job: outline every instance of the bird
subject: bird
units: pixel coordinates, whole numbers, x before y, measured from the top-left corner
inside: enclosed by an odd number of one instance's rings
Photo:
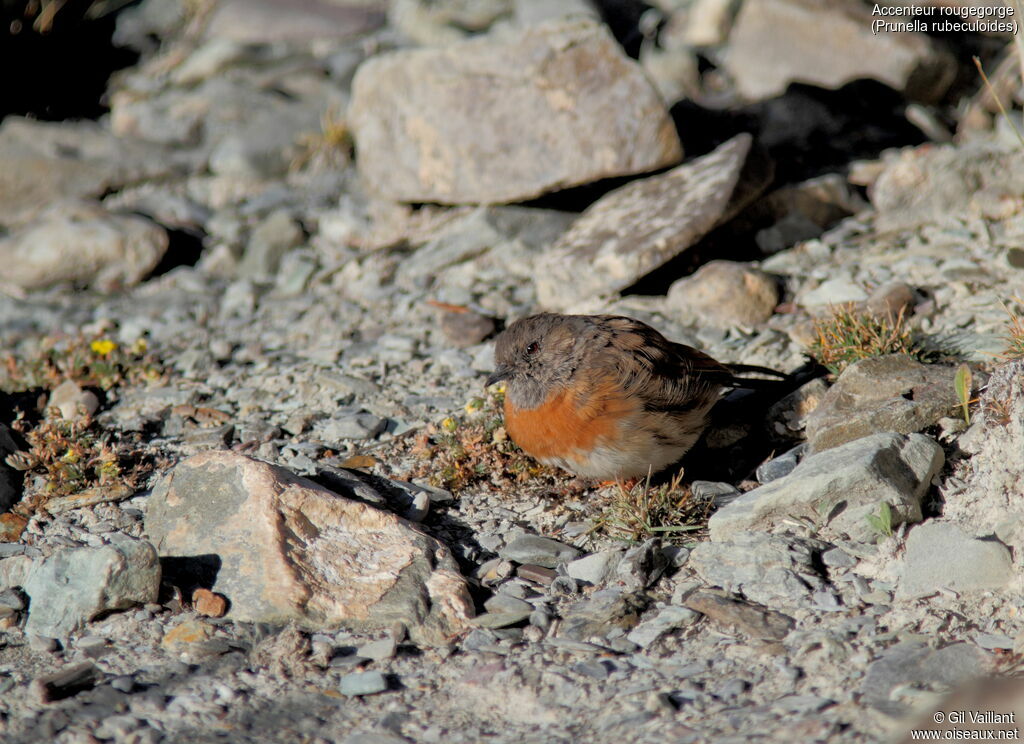
[[[506,432],[521,449],[541,463],[557,466],[577,476],[608,481],[641,478],[657,472],[678,461],[697,441],[707,425],[710,411],[726,389],[741,387],[759,388],[789,380],[785,373],[749,365],[727,365],[694,348],[671,341],[643,321],[616,315],[570,315],[542,313],[515,320],[496,338],[494,371],[486,380],[487,387],[505,381],[504,416]],[[756,373],[780,379],[741,378],[741,373]]]

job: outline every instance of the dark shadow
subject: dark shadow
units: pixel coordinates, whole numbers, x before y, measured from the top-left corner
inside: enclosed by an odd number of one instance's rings
[[[652,8],[651,4],[637,0],[594,0],[594,4],[597,8],[604,23],[608,26],[612,33],[627,55],[634,59],[638,59],[644,35],[640,27],[641,17]]]
[[[161,260],[146,279],[160,276],[180,266],[195,266],[201,257],[203,250],[203,242],[205,235],[198,231],[194,231],[169,228],[165,227],[169,240],[167,250]]]
[[[195,556],[168,556],[160,558],[163,583],[176,587],[180,590],[185,601],[189,601],[194,591],[199,588],[212,590],[222,564],[220,556],[216,554],[204,554]]]
[[[34,28],[40,16],[39,3],[28,0],[6,0],[0,4],[0,69],[4,70],[3,95],[0,99],[0,120],[8,115],[22,115],[49,121],[69,119],[97,119],[109,110],[102,101],[112,72],[136,64],[140,56],[133,51],[113,46],[112,40],[116,19],[116,12],[96,18],[90,16],[90,9],[96,3],[72,2],[59,4],[48,28]]]
[[[811,380],[826,375],[828,371],[812,360],[790,373],[790,379],[762,384],[759,389],[738,389],[727,394],[712,410],[709,425],[701,439],[680,461],[664,471],[665,477],[683,467],[688,481],[701,480],[735,483],[752,478],[757,467],[774,453],[785,451],[799,443],[797,438],[783,441],[766,427],[767,414],[772,405]]]

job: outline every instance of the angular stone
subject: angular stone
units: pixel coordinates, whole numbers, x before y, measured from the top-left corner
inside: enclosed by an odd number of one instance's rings
[[[444,203],[497,203],[525,200],[553,190],[610,177],[646,172],[677,162],[682,155],[678,136],[661,100],[638,66],[626,57],[605,27],[586,19],[559,19],[497,37],[482,37],[440,48],[405,50],[371,58],[362,64],[355,75],[349,117],[357,145],[357,166],[371,189],[384,197],[402,201]]]
[[[1013,579],[1015,574],[1011,555],[1006,546],[997,540],[972,538],[955,523],[930,521],[912,529],[908,535],[902,565],[902,575],[896,594],[897,599],[915,597],[936,592],[945,587],[961,594],[1000,589]]]
[[[623,550],[605,550],[585,556],[569,562],[566,566],[566,570],[569,576],[576,580],[595,586],[601,584],[620,562],[623,556]]]
[[[389,684],[381,671],[367,671],[344,675],[339,681],[339,692],[347,696],[360,696],[378,693],[387,690]]]
[[[882,501],[890,504],[893,528],[903,522],[918,522],[922,517],[920,501],[944,462],[943,450],[934,440],[919,434],[882,433],[859,439],[804,459],[789,475],[752,490],[716,512],[709,521],[711,539],[717,542],[729,540],[739,532],[750,530],[770,530],[785,519],[805,519],[816,525],[822,537],[847,535],[854,540],[869,541],[877,534],[866,518],[878,512]]]
[[[625,592],[619,589],[605,589],[596,591],[588,598],[576,602],[566,610],[558,632],[559,637],[580,641],[585,641],[593,637],[602,638],[615,629],[630,630],[637,624],[647,602],[642,594],[634,592]]]
[[[684,318],[692,316],[704,324],[726,329],[734,326],[753,327],[761,324],[771,317],[779,300],[778,284],[772,277],[743,263],[716,260],[706,264],[693,274],[672,284],[666,298],[666,309]]]
[[[150,543],[113,532],[108,538],[109,544],[96,548],[79,548],[63,550],[31,565],[23,588],[32,600],[25,632],[53,638],[63,638],[101,613],[156,601],[160,584],[161,571],[156,551]]]
[[[55,205],[30,224],[0,240],[0,265],[4,266],[3,281],[26,290],[45,288],[64,282],[83,284],[105,290],[136,284],[155,268],[168,248],[168,235],[164,229],[144,218],[137,216],[111,214],[97,204],[79,202]]]
[[[548,568],[555,568],[558,564],[575,560],[580,554],[579,550],[553,539],[531,534],[524,534],[517,537],[498,551],[499,556],[504,559],[522,564],[533,564]]]
[[[974,680],[992,669],[991,657],[983,651],[968,643],[957,643],[938,649],[930,648],[924,641],[908,641],[898,643],[884,650],[878,659],[869,666],[860,689],[865,703],[892,716],[903,716],[909,711],[909,706],[893,699],[890,693],[899,686],[912,685],[917,688],[931,687],[943,690],[969,680]]]
[[[698,591],[688,597],[685,606],[708,617],[712,622],[746,634],[760,640],[782,640],[795,625],[795,621],[787,615],[767,609],[758,605],[735,599],[715,592]]]
[[[754,99],[768,98],[783,94],[790,83],[799,82],[834,89],[858,79],[875,79],[918,100],[934,101],[941,97],[955,77],[955,60],[923,34],[873,31],[872,22],[881,18],[871,16],[869,8],[853,1],[815,0],[760,0],[744,4],[731,34],[726,66],[743,96]],[[886,17],[882,20],[906,20]]]
[[[640,623],[627,634],[627,639],[641,647],[646,648],[664,635],[672,631],[692,624],[699,618],[699,614],[690,608],[673,606],[667,606],[658,611],[653,617]]]
[[[252,622],[289,623],[315,628],[349,627],[359,629],[383,629],[400,620],[409,628],[411,637],[420,643],[439,644],[464,627],[474,610],[466,586],[447,547],[398,516],[343,497],[282,468],[228,452],[205,452],[183,461],[155,487],[146,515],[146,529],[163,555],[217,563],[218,567],[212,589],[230,600],[229,618]]]
[[[812,451],[819,452],[882,431],[906,434],[920,431],[956,410],[958,403],[954,385],[956,367],[949,365],[925,365],[906,355],[896,354],[862,360],[846,368],[807,418],[806,431]]]
[[[609,193],[590,206],[538,262],[536,281],[539,300],[544,307],[555,310],[566,310],[582,300],[621,291],[690,247],[717,225],[731,218],[766,185],[767,175],[739,188],[752,141],[750,135],[742,134],[733,138],[710,153],[662,174],[634,181]]]
[[[771,535],[755,532],[739,532],[724,542],[701,542],[690,553],[689,564],[703,581],[731,592],[739,593],[750,600],[771,607],[797,608],[806,606],[811,600],[813,593],[824,589],[827,585],[816,568],[821,553],[829,544],[804,538]]]

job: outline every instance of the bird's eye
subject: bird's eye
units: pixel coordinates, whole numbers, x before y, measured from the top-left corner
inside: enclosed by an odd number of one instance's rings
[[[536,342],[532,342],[526,347],[526,351],[528,355],[532,355],[536,354],[539,350],[539,344]]]

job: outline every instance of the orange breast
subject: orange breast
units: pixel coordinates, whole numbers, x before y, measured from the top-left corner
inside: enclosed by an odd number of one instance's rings
[[[563,390],[555,393],[535,409],[516,408],[506,396],[504,407],[506,427],[513,440],[526,452],[539,460],[566,459],[580,461],[586,459],[588,453],[598,444],[611,444],[621,435],[620,422],[636,411],[636,406],[624,398],[614,382],[606,382],[596,386],[585,395],[573,394]]]

